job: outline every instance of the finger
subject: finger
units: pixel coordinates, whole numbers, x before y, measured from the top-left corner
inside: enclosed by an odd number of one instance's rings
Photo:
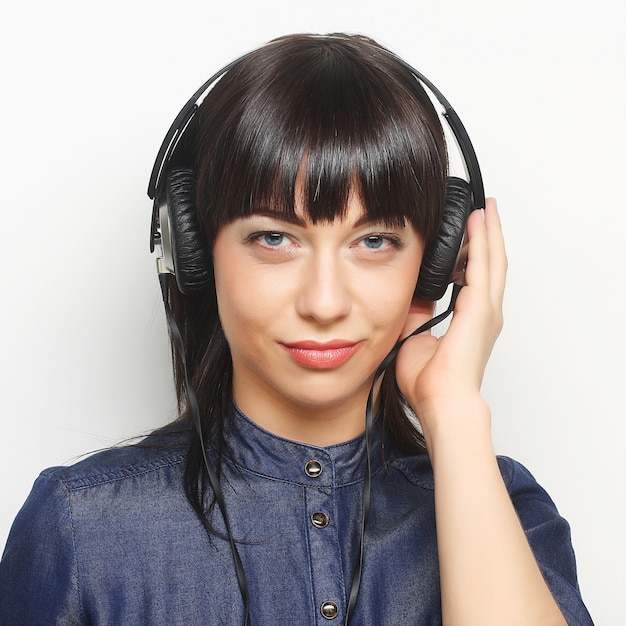
[[[467,285],[480,289],[488,294],[490,281],[489,268],[489,247],[485,222],[484,217],[484,210],[474,210],[470,215],[467,222],[468,242],[468,257],[466,271],[466,279]]]
[[[485,224],[488,243],[491,291],[492,300],[494,303],[501,302],[503,298],[507,269],[508,265],[501,223],[495,199],[489,197],[486,202],[485,213]]]

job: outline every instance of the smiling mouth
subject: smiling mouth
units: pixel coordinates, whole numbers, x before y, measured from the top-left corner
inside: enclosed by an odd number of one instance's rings
[[[306,341],[287,344],[281,344],[294,361],[308,368],[319,369],[330,369],[338,367],[346,362],[360,349],[362,342],[355,342],[338,341],[325,342]]]

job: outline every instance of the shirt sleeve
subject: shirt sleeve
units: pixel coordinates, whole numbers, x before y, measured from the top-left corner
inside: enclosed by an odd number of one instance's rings
[[[569,522],[560,516],[554,503],[546,492],[523,465],[509,458],[500,457],[499,464],[511,498],[543,576],[552,594],[569,626],[593,626],[593,622],[582,600],[577,581],[575,557],[571,541]]]
[[[30,494],[13,523],[0,565],[0,626],[33,626],[57,624],[70,625],[82,624],[73,538],[71,513],[68,492],[63,483],[44,473],[36,481]]]

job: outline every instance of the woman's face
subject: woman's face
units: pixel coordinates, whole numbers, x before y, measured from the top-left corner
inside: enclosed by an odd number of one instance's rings
[[[239,219],[222,228],[217,237],[213,250],[216,289],[220,319],[231,350],[233,366],[233,390],[235,402],[252,419],[269,430],[287,438],[325,445],[353,437],[363,431],[365,404],[375,370],[400,336],[411,303],[423,252],[423,243],[410,224],[400,227],[367,222],[359,197],[352,195],[344,219],[314,225],[296,210],[300,218],[293,222],[284,221],[269,213]]]

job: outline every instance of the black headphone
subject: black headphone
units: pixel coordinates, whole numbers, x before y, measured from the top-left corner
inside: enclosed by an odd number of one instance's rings
[[[193,133],[191,122],[205,96],[222,76],[248,55],[244,55],[227,65],[212,76],[195,92],[176,117],[162,143],[153,166],[148,187],[148,196],[154,200],[150,236],[150,249],[152,253],[157,245],[162,253],[157,260],[159,274],[174,274],[178,288],[182,294],[199,293],[212,284],[212,269],[211,254],[203,240],[197,221],[194,203],[196,179],[193,169],[186,167],[169,167],[175,151],[187,133]],[[485,199],[482,178],[477,158],[469,137],[459,117],[441,92],[422,74],[398,57],[397,58],[436,99],[444,108],[442,114],[456,141],[462,156],[469,181],[453,176],[446,177],[446,195],[442,221],[438,232],[428,245],[424,253],[415,293],[418,298],[434,301],[441,299],[450,283],[463,284],[466,255],[463,244],[467,218],[472,210],[484,207]]]

